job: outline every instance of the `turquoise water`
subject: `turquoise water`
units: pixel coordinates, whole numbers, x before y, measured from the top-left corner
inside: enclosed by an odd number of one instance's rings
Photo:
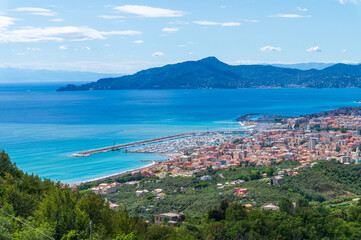
[[[51,179],[72,183],[96,178],[143,166],[149,164],[138,160],[153,159],[165,159],[157,155],[114,152],[102,153],[83,158],[69,158],[68,154],[90,149],[112,145],[115,140],[117,144],[180,133],[196,131],[238,129],[239,125],[234,121],[238,116],[248,113],[259,113],[297,115],[335,109],[342,106],[359,106],[355,101],[361,100],[361,89],[246,89],[224,90],[142,90],[66,92],[58,92],[54,91],[60,84],[36,85],[2,85],[0,87],[0,147],[6,150],[21,169]]]

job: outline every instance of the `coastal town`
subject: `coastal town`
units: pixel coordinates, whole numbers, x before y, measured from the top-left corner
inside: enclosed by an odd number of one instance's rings
[[[142,152],[160,154],[166,154],[170,159],[141,169],[132,171],[128,173],[133,179],[137,176],[148,177],[157,177],[159,182],[168,176],[188,178],[198,176],[200,181],[206,182],[213,179],[207,173],[210,169],[214,171],[232,169],[248,166],[254,166],[255,168],[270,167],[282,162],[298,162],[297,167],[278,169],[270,176],[265,173],[263,175],[269,179],[269,184],[279,185],[285,175],[290,176],[295,176],[303,169],[312,168],[321,160],[335,160],[343,164],[361,164],[361,116],[359,108],[341,108],[341,109],[318,114],[288,118],[266,122],[251,121],[250,118],[240,124],[250,129],[251,134],[211,134],[199,136],[192,136],[139,147],[127,152]],[[138,186],[134,193],[137,197],[150,196],[155,201],[164,199],[167,193],[164,189],[157,188],[151,189],[138,189],[140,181],[130,181],[121,184],[116,182],[112,183],[103,183],[91,189],[94,193],[106,195],[117,192],[122,184]],[[244,197],[249,193],[247,188],[242,187],[243,179],[238,179],[233,181],[218,183],[216,188],[231,187],[235,196]],[[277,204],[269,203],[262,206],[262,209],[278,210]],[[112,209],[119,206],[110,202]],[[244,206],[253,207],[249,203]],[[184,191],[183,187],[177,191]],[[223,177],[220,172],[219,177]]]
[[[206,136],[187,138],[145,146],[132,151],[136,152],[159,153],[170,154],[175,157],[166,162],[137,171],[144,174],[156,175],[161,178],[169,173],[173,176],[182,176],[187,177],[192,176],[196,173],[204,171],[209,167],[213,169],[223,169],[232,168],[247,163],[257,167],[268,166],[281,161],[296,161],[302,164],[323,160],[329,160],[334,159],[345,164],[356,164],[361,163],[361,115],[352,115],[353,111],[343,111],[342,109],[329,116],[288,118],[283,123],[273,124],[274,129],[264,129],[264,123],[247,122],[242,124],[252,125],[255,133],[248,135],[228,135],[214,134]]]

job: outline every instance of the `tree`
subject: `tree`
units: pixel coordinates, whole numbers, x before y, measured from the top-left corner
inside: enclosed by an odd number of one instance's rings
[[[88,227],[90,220],[87,214],[83,211],[81,211],[77,205],[78,200],[74,193],[69,190],[71,189],[63,188],[58,188],[49,193],[44,199],[39,209],[35,215],[38,223],[45,223],[47,222],[54,226],[55,226],[56,239],[62,239],[59,236],[67,234],[70,230],[80,230],[82,231]]]
[[[208,213],[208,219],[214,219],[216,221],[220,221],[225,219],[225,215],[224,212],[223,212],[219,209],[211,209]]]
[[[247,213],[245,209],[241,204],[237,203],[232,203],[227,207],[225,215],[227,221],[236,221],[244,219],[246,217]]]
[[[273,176],[275,171],[276,171],[276,169],[272,167],[271,167],[269,168],[268,168],[262,171],[262,172],[268,174],[266,175],[270,177]]]
[[[225,239],[225,234],[227,230],[227,229],[222,223],[218,222],[215,222],[208,225],[207,233],[210,233],[207,235],[207,239]]]
[[[148,230],[146,235],[146,239],[149,240],[162,240],[173,239],[170,237],[175,234],[174,229],[175,228],[163,225],[152,225]]]
[[[3,150],[1,150],[0,153],[0,177],[4,177],[6,173],[7,173],[15,177],[19,177],[21,175],[21,171],[17,168],[15,164],[12,163],[10,158],[8,154]]]
[[[228,201],[224,200],[223,200],[218,208],[212,209],[208,212],[208,219],[214,219],[215,221],[219,221],[227,219],[226,218],[226,211],[229,205]]]
[[[306,199],[302,198],[301,198],[297,200],[296,205],[298,208],[304,207],[308,207],[309,203]]]
[[[293,209],[293,205],[290,199],[285,197],[282,197],[279,201],[279,207],[281,212],[285,212],[286,213],[291,214]]]

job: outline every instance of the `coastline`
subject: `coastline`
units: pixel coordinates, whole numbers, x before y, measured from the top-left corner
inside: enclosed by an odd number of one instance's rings
[[[153,162],[145,166],[133,169],[128,170],[121,172],[109,175],[102,177],[97,178],[83,181],[75,183],[63,183],[72,187],[73,186],[78,186],[82,184],[91,183],[99,181],[117,178],[121,176],[125,175],[134,171],[138,171],[144,170],[157,165],[158,165],[155,160]]]
[[[117,178],[121,176],[125,175],[134,171],[140,171],[153,167],[157,166],[161,160],[148,160],[153,162],[144,166],[132,169],[127,170],[117,173],[97,178],[87,180],[73,183],[68,183],[64,182],[64,184],[66,184],[70,186],[70,187],[74,186],[78,186],[82,184],[91,183],[99,181],[104,181],[108,179],[112,179]],[[149,153],[151,154],[164,156],[169,157],[174,157],[178,154],[170,153]],[[171,159],[166,159],[161,161],[167,162]],[[143,161],[141,160],[140,160],[138,161]]]

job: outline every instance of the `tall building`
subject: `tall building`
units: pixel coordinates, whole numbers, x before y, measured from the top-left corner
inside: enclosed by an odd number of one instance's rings
[[[318,139],[316,138],[310,138],[308,145],[309,145],[309,149],[311,150],[315,150],[315,147],[317,143]]]

